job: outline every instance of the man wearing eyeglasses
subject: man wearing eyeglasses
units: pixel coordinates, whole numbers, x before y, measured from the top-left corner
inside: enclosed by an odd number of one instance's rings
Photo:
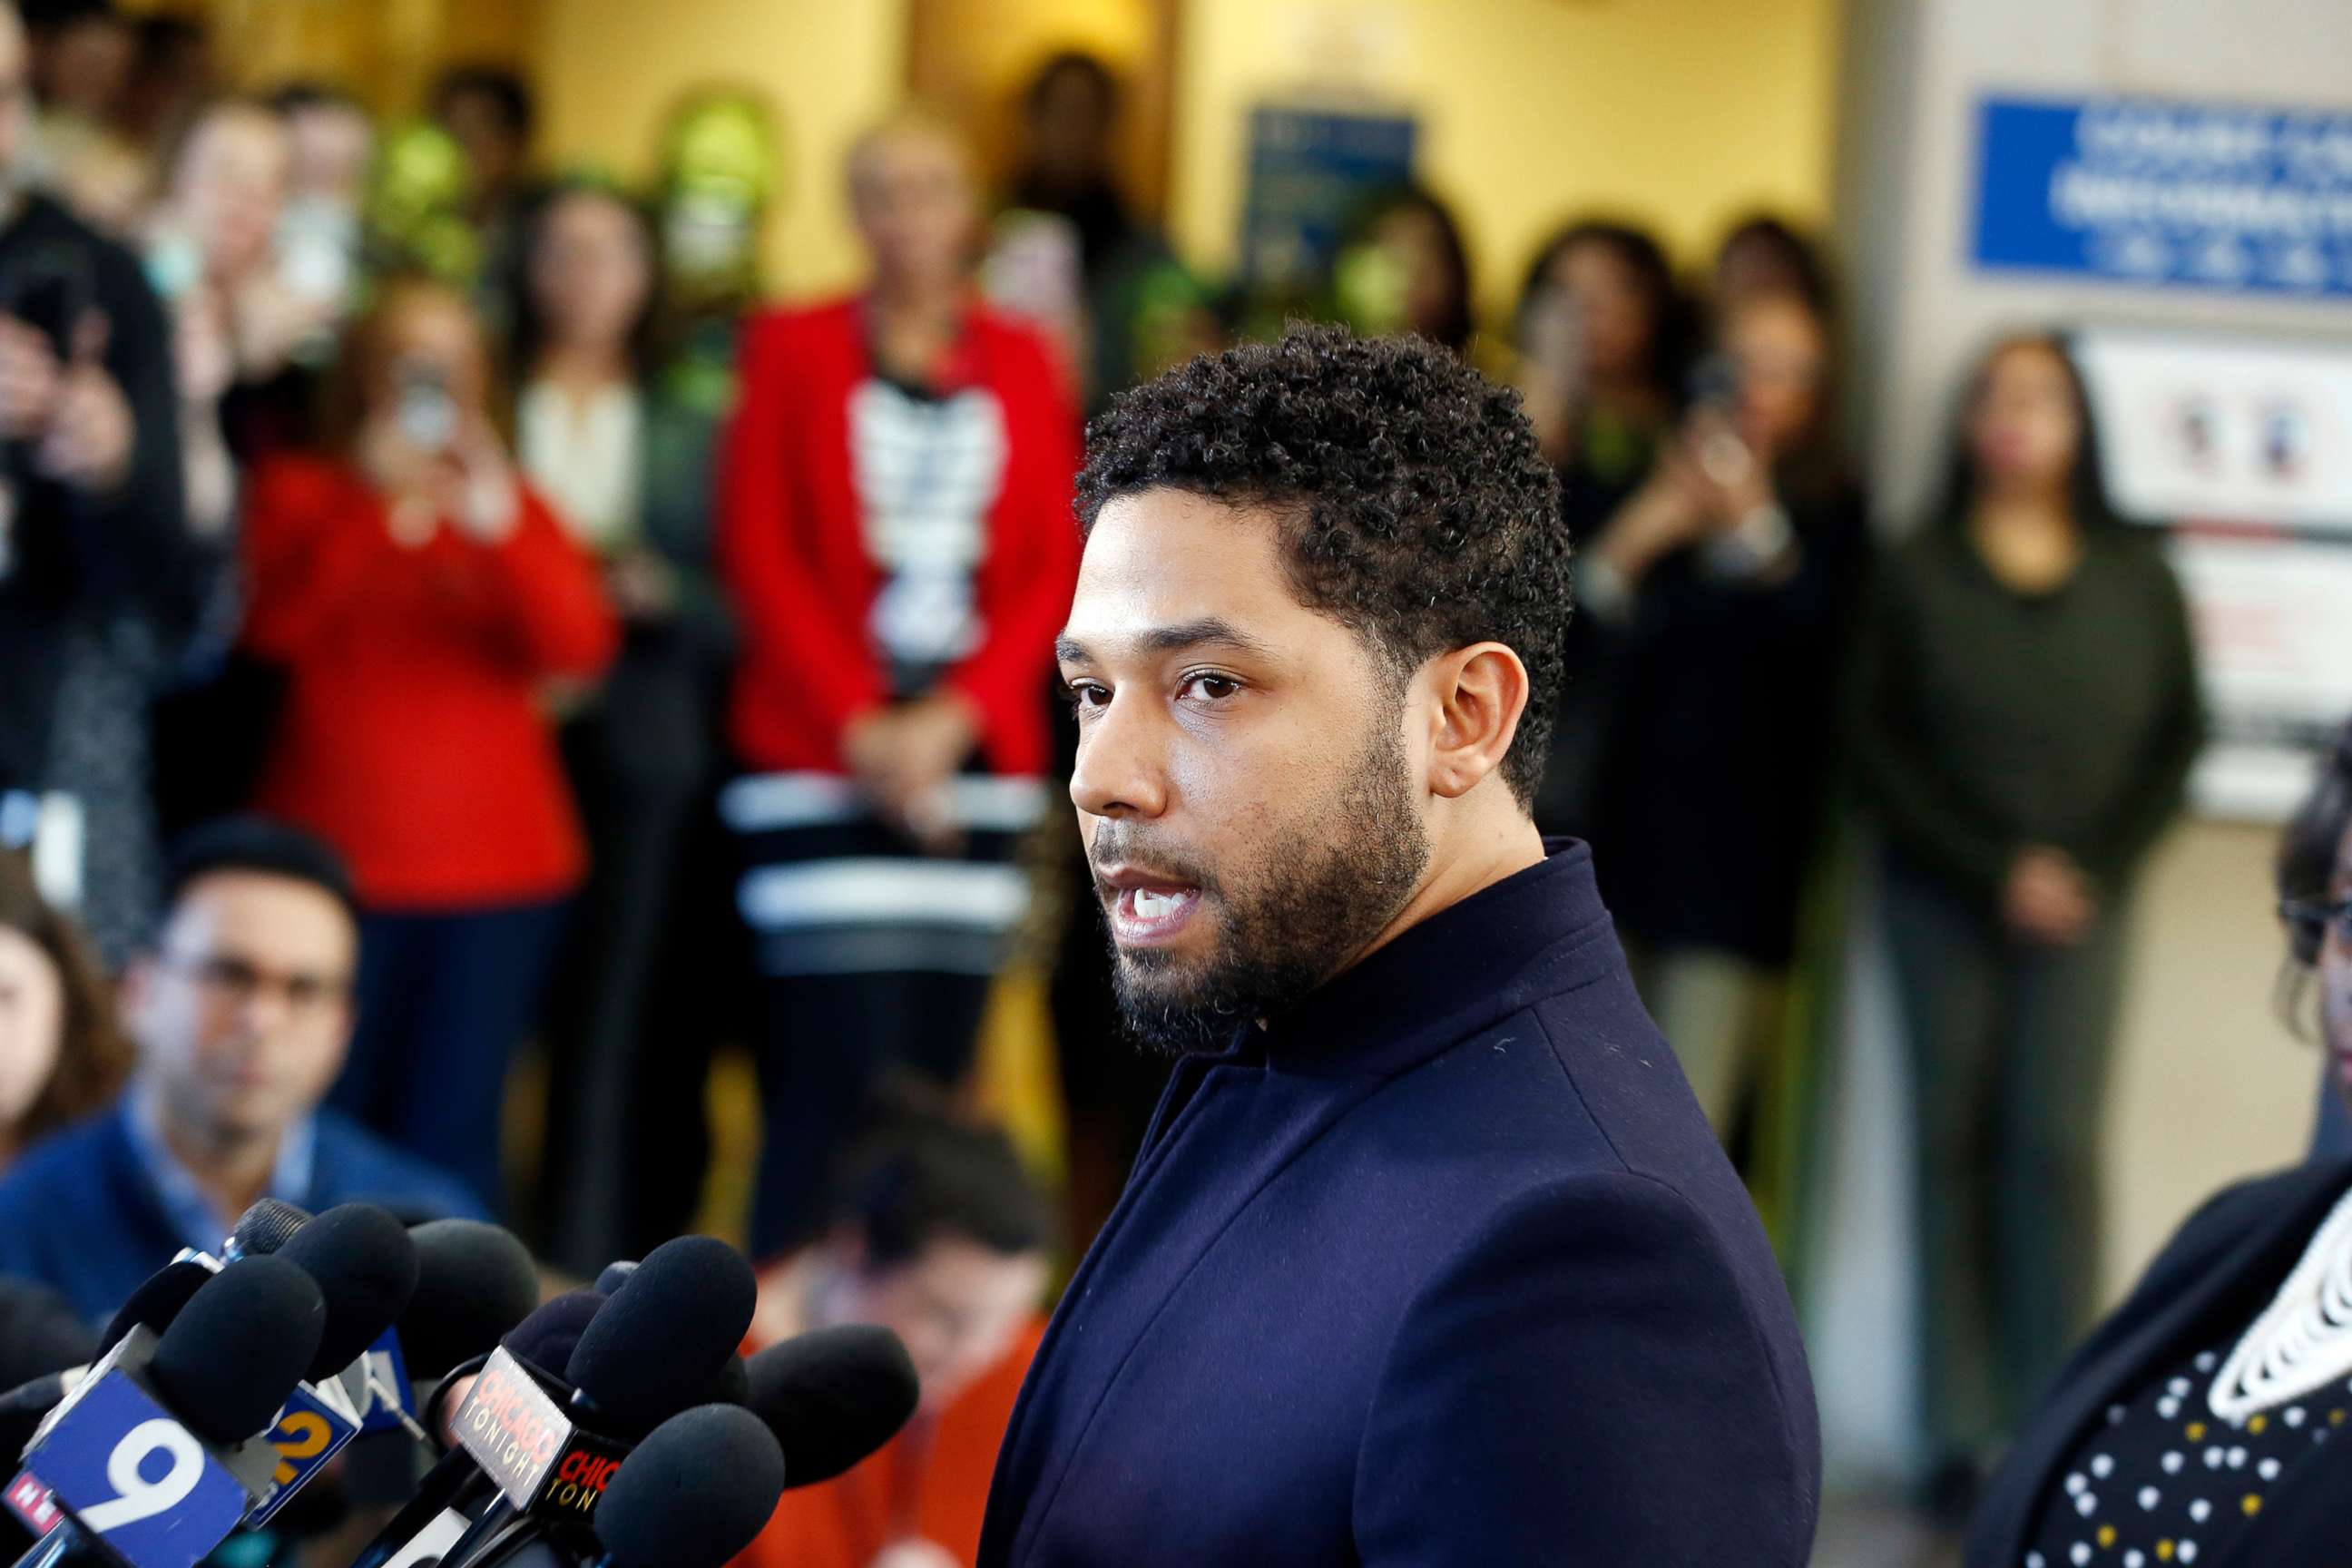
[[[257,818],[234,818],[195,830],[178,847],[170,871],[167,912],[154,943],[126,973],[121,994],[121,1019],[138,1057],[131,1085],[117,1106],[35,1148],[0,1183],[0,1272],[47,1282],[94,1321],[106,1320],[138,1284],[185,1246],[216,1252],[238,1214],[265,1194],[317,1210],[355,1199],[381,1204],[407,1218],[487,1217],[464,1184],[320,1107],[343,1061],[351,1027],[359,933],[347,874],[332,849],[301,832]]]

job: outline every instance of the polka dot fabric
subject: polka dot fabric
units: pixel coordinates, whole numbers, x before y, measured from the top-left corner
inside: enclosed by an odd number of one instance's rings
[[[2227,1350],[2207,1349],[2166,1370],[2133,1400],[2111,1407],[2070,1456],[2060,1488],[2045,1503],[2021,1568],[2149,1568],[2216,1562],[2260,1519],[2265,1502],[2299,1462],[2328,1442],[2352,1441],[2352,1385],[2338,1386],[2235,1424],[2219,1422],[2207,1407],[2206,1394]]]

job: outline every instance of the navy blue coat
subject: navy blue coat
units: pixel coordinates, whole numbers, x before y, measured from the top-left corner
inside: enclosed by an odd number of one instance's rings
[[[1248,1026],[1230,1053],[1180,1063],[1121,1203],[1072,1282],[1025,1385],[999,1459],[980,1556],[982,1568],[1242,1564],[1689,1565],[1801,1568],[1815,1530],[1820,1460],[1816,1408],[1791,1305],[1755,1213],[1633,987],[1582,845],[1565,845],[1544,862],[1412,928],[1264,1029]]]

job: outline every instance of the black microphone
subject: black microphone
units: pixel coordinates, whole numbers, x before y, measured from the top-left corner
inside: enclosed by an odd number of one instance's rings
[[[406,1232],[417,1263],[415,1287],[393,1326],[397,1368],[383,1368],[372,1352],[370,1370],[385,1370],[390,1387],[375,1391],[398,1401],[401,1412],[418,1412],[424,1426],[399,1415],[399,1426],[438,1454],[440,1401],[455,1369],[478,1361],[531,1312],[538,1300],[538,1272],[528,1250],[515,1236],[496,1225],[464,1219],[438,1219],[415,1225]],[[399,1509],[370,1551],[408,1541],[457,1498],[459,1486],[476,1475],[469,1459],[418,1476],[415,1450],[387,1429],[371,1430],[353,1442],[344,1456],[342,1484],[354,1503]],[[371,1428],[381,1428],[389,1401],[370,1416]]]
[[[58,1561],[90,1537],[102,1538],[116,1555],[142,1563],[162,1550],[151,1525],[161,1512],[174,1552],[193,1542],[198,1556],[231,1531],[279,1459],[275,1448],[250,1441],[267,1430],[292,1393],[325,1331],[326,1307],[316,1285],[301,1268],[276,1258],[253,1256],[231,1264],[193,1294],[160,1337],[135,1328],[54,1413],[26,1456],[26,1475],[9,1489],[13,1506],[23,1492],[58,1521],[35,1554]],[[171,1456],[170,1473],[159,1480],[149,1464],[158,1453]],[[154,1499],[172,1489],[168,1506]]]
[[[311,1214],[299,1206],[270,1196],[257,1201],[241,1215],[223,1247],[224,1259],[230,1260],[245,1256],[265,1256],[277,1254],[313,1219]]]
[[[182,1424],[205,1441],[224,1447],[241,1443],[266,1431],[310,1363],[327,1327],[327,1307],[315,1281],[299,1267],[278,1258],[254,1256],[231,1264],[194,1296],[159,1338],[146,1374]]]
[[[134,1325],[143,1326],[159,1334],[167,1328],[195,1292],[214,1277],[215,1270],[205,1262],[191,1258],[175,1260],[147,1279],[116,1312],[100,1336],[100,1354],[112,1349]]]
[[[530,1312],[539,1300],[536,1267],[522,1242],[499,1226],[466,1219],[440,1219],[415,1225],[407,1231],[417,1262],[417,1283],[391,1335],[399,1361],[386,1380],[402,1412],[421,1413],[424,1427],[401,1418],[401,1428],[438,1454],[442,1444],[434,1426],[438,1385],[463,1363],[478,1361]],[[354,1502],[404,1508],[420,1495],[414,1450],[394,1439],[378,1415],[370,1416],[373,1430],[356,1442],[345,1460],[344,1482]],[[436,1501],[425,1518],[444,1505]]]
[[[369,1204],[342,1204],[317,1216],[283,1242],[275,1256],[303,1268],[318,1285],[327,1305],[327,1325],[306,1377],[313,1383],[341,1374],[389,1330],[409,1303],[418,1282],[419,1262],[408,1232],[387,1211]]]
[[[607,1297],[592,1289],[581,1289],[554,1297],[541,1304],[499,1342],[531,1367],[560,1379],[589,1326],[607,1306]],[[566,1379],[561,1391],[567,1399],[574,1390]]]
[[[449,1551],[443,1568],[477,1567],[503,1561],[527,1542],[553,1536],[562,1546],[591,1530],[605,1488],[630,1445],[672,1416],[698,1405],[725,1376],[756,1305],[756,1279],[740,1254],[714,1237],[680,1237],[650,1252],[617,1295],[604,1299],[582,1330],[559,1383],[573,1389],[568,1401],[558,1405],[509,1352],[494,1356],[458,1414],[459,1437],[499,1482],[503,1495]]]
[[[469,1448],[461,1446],[449,1451],[424,1478],[410,1499],[353,1560],[353,1568],[399,1568],[442,1559],[496,1496],[496,1484]],[[601,1293],[577,1289],[538,1305],[488,1348],[504,1351],[520,1364],[518,1369],[554,1400],[569,1401],[574,1390],[547,1367],[565,1365],[584,1328],[604,1304]],[[424,1412],[437,1443],[446,1424],[446,1405],[459,1380],[482,1373],[491,1357],[475,1353],[452,1365]],[[519,1425],[509,1418],[509,1430]]]
[[[586,1327],[565,1366],[564,1378],[581,1392],[575,1397],[600,1431],[625,1437],[640,1436],[710,1388],[747,1332],[756,1306],[757,1283],[749,1264],[735,1249],[714,1237],[687,1236],[655,1248]]]
[[[728,1359],[698,1403],[746,1406],[750,1404],[751,1389],[748,1361],[740,1354]]]
[[[677,1415],[652,1430],[608,1481],[593,1524],[610,1568],[720,1568],[748,1547],[772,1518],[789,1475],[786,1456],[764,1424],[749,1411],[727,1405],[705,1405]]]
[[[220,1261],[191,1250],[149,1277],[117,1310],[100,1337],[99,1354],[113,1350],[133,1325],[142,1325],[160,1335],[197,1290],[217,1272]],[[226,1261],[247,1255],[263,1256],[276,1253],[311,1216],[299,1206],[265,1197],[247,1210],[222,1246]]]
[[[784,1452],[787,1486],[794,1489],[835,1479],[885,1446],[903,1428],[919,1403],[919,1382],[904,1345],[890,1330],[870,1325],[845,1325],[807,1331],[761,1351],[749,1361],[751,1389],[748,1406],[772,1431]]]
[[[443,1219],[418,1226],[409,1232],[418,1264],[416,1286],[396,1326],[410,1376],[420,1381],[441,1378],[458,1364],[486,1353],[533,1311],[539,1301],[538,1272],[528,1250],[517,1237],[499,1226],[462,1219]]]

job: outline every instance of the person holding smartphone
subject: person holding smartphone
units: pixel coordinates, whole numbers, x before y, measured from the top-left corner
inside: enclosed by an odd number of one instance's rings
[[[1861,492],[1828,435],[1829,324],[1800,296],[1772,292],[1733,306],[1723,317],[1714,351],[1693,379],[1688,412],[1643,484],[1598,530],[1579,563],[1579,584],[1591,624],[1589,679],[1610,689],[1612,718],[1599,752],[1591,830],[1602,887],[1624,933],[1639,986],[1719,1132],[1733,1126],[1747,1085],[1780,1035],[1802,889],[1819,836],[1831,770],[1838,670],[1863,585],[1868,529]]]
[[[544,705],[552,687],[596,679],[614,657],[617,634],[595,563],[517,471],[490,417],[488,360],[479,322],[463,296],[429,279],[393,278],[349,331],[331,395],[326,455],[279,457],[257,468],[249,486],[244,549],[249,595],[245,646],[286,671],[286,699],[258,790],[263,808],[323,836],[349,858],[364,919],[357,1026],[337,1106],[468,1182],[488,1205],[500,1202],[499,1125],[507,1063],[514,1044],[534,1025],[571,896],[586,870],[583,840]]]
[[[182,505],[181,463],[168,328],[134,258],[32,188],[33,109],[25,30],[15,7],[0,3],[0,839],[11,820],[74,818],[79,846],[52,893],[68,892],[110,960],[127,959],[152,915],[160,855],[145,791],[147,699],[165,652],[187,633],[203,596]],[[51,803],[40,815],[24,807],[32,799]]]
[[[1686,309],[1663,249],[1648,233],[1619,223],[1588,218],[1569,224],[1541,247],[1527,274],[1515,324],[1519,363],[1515,379],[1544,455],[1559,474],[1561,518],[1579,552],[1647,479],[1660,451],[1671,444],[1682,389]],[[1546,833],[1591,837],[1602,747],[1612,721],[1614,698],[1602,682],[1588,678],[1601,654],[1592,618],[1580,616],[1569,628],[1570,679],[1560,693],[1536,818]]]

